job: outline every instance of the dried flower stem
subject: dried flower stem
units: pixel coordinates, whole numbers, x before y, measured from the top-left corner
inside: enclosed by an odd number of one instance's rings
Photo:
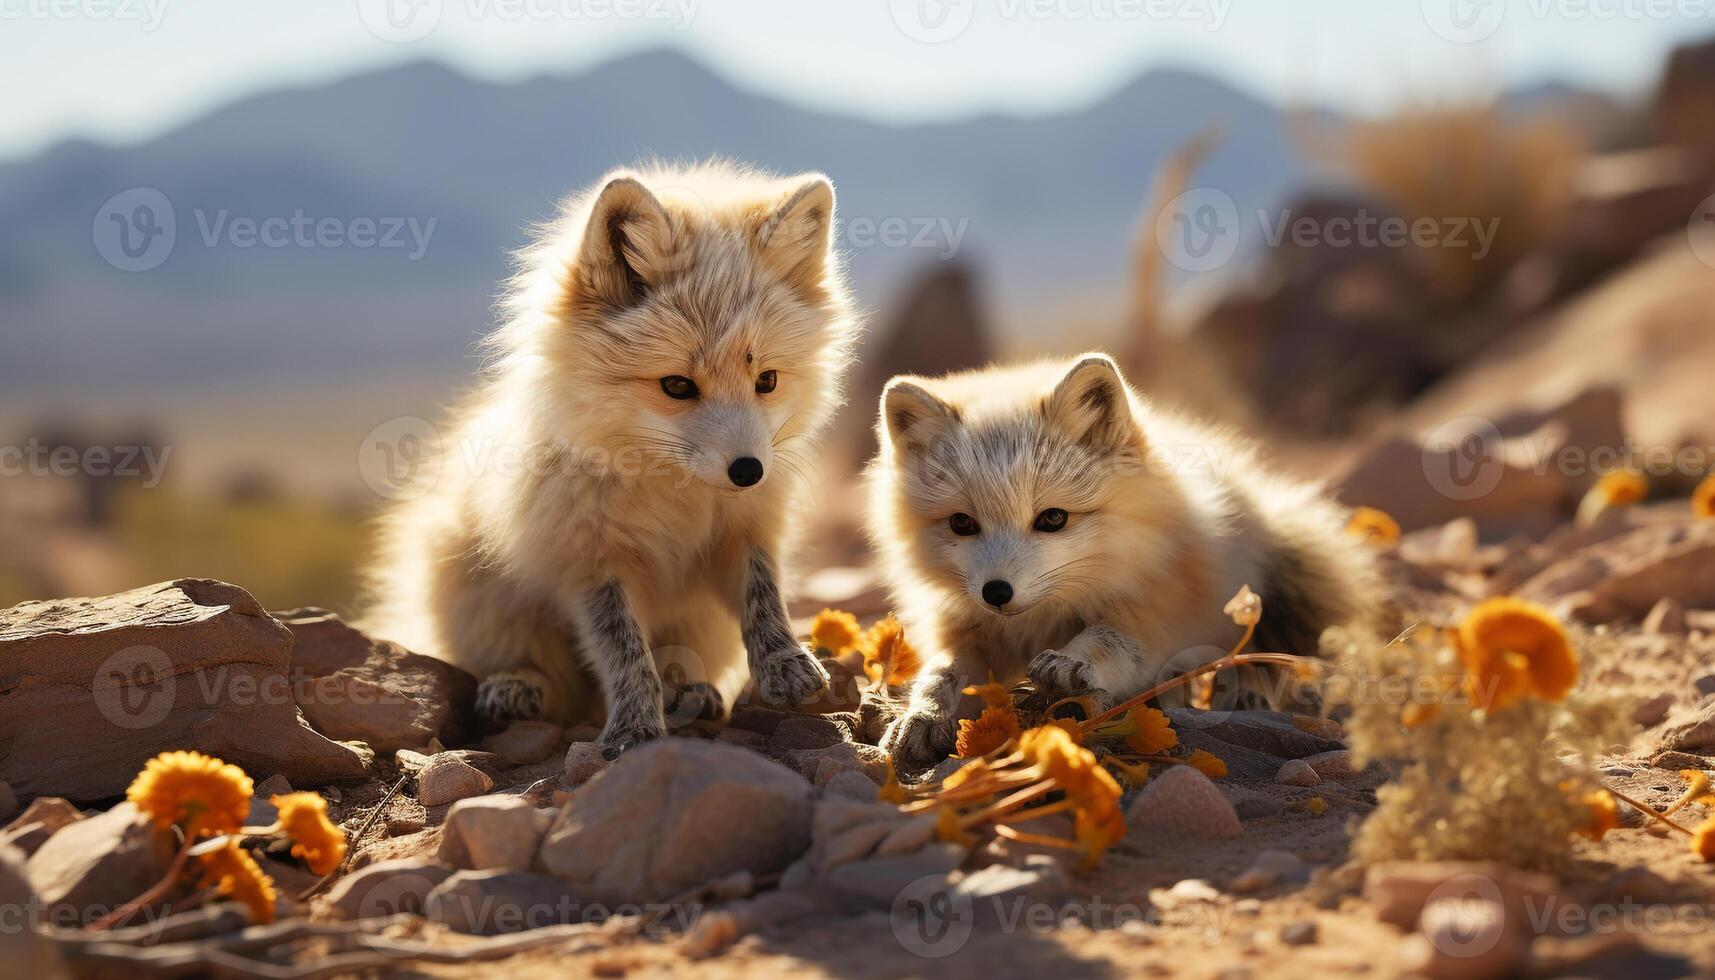
[[[1072,850],[1076,850],[1079,846],[1077,842],[1069,839],[1031,833],[1017,830],[1005,825],[995,825],[995,832],[999,836],[1022,843]]]
[[[165,895],[173,886],[192,855],[196,840],[186,840],[176,854],[165,876],[140,895],[92,923],[88,928],[92,931],[103,931],[124,920],[141,908],[153,904]]]
[[[1087,734],[1097,725],[1143,704],[1163,693],[1184,685],[1199,677],[1233,667],[1255,664],[1270,664],[1293,666],[1306,662],[1304,658],[1282,653],[1264,653],[1242,654],[1230,653],[1224,657],[1163,682],[1108,709],[1082,724],[1081,729]]]
[[[1640,812],[1688,836],[1695,837],[1694,832],[1675,821],[1659,811],[1609,786],[1604,785],[1604,789],[1616,798],[1626,803]]]
[[[1011,794],[983,809],[962,819],[961,826],[967,829],[994,818],[1006,815],[1007,810],[1020,805],[1058,788],[1058,784],[1053,779],[1046,779]]]

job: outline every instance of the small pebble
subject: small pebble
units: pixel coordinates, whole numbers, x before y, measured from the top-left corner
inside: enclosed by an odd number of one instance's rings
[[[1296,946],[1309,945],[1317,942],[1319,935],[1319,930],[1316,922],[1308,920],[1301,920],[1286,924],[1280,931],[1280,939],[1285,945]]]

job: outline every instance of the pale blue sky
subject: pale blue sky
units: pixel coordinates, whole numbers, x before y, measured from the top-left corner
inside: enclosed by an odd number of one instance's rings
[[[1198,67],[1277,101],[1318,101],[1371,110],[1406,97],[1478,91],[1555,76],[1632,97],[1648,90],[1673,43],[1715,36],[1715,0],[0,0],[0,81],[10,98],[0,122],[0,158],[15,158],[69,136],[122,141],[140,140],[237,96],[286,85],[313,83],[407,60],[437,58],[479,76],[498,79],[576,70],[628,49],[669,45],[694,53],[745,88],[768,90],[795,102],[888,120],[943,118],[985,110],[1041,112],[1093,99],[1150,65]]]

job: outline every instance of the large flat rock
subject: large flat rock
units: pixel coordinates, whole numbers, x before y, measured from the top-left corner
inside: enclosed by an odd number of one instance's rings
[[[303,723],[295,704],[291,668],[293,635],[241,588],[213,580],[185,579],[110,596],[25,603],[0,612],[0,776],[24,801],[47,794],[89,803],[120,796],[148,758],[168,749],[198,749],[242,766],[256,779],[282,773],[293,785],[310,786],[363,776],[369,754],[322,736]]]

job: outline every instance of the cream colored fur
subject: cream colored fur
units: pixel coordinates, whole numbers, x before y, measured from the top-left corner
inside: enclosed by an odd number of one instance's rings
[[[1156,411],[1126,384],[1110,358],[1092,353],[1075,359],[976,371],[939,378],[896,377],[883,393],[878,456],[870,467],[870,532],[907,634],[935,666],[919,678],[906,714],[889,735],[890,747],[916,765],[936,760],[951,749],[955,720],[978,707],[960,688],[990,679],[1013,683],[1029,675],[1050,686],[1093,689],[1119,700],[1217,655],[1240,634],[1222,607],[1245,584],[1265,596],[1267,641],[1311,646],[1323,627],[1364,616],[1373,591],[1374,565],[1364,546],[1342,532],[1348,516],[1314,487],[1270,475],[1249,446],[1228,433]],[[1015,597],[999,610],[983,600],[982,586],[993,579],[1010,583]],[[1071,514],[1063,530],[1033,530],[1035,517],[1051,507]],[[948,527],[953,513],[970,514],[981,533],[962,537]]]
[[[570,201],[524,252],[503,300],[504,326],[487,342],[492,362],[445,428],[433,489],[387,512],[371,583],[375,604],[367,624],[378,634],[457,664],[486,679],[510,678],[541,689],[540,716],[564,723],[593,722],[605,713],[588,631],[602,626],[590,605],[592,592],[617,582],[666,682],[709,680],[729,703],[744,679],[745,648],[740,629],[752,548],[779,558],[790,549],[794,518],[805,511],[817,437],[837,406],[856,328],[840,264],[832,250],[833,188],[820,174],[781,178],[732,164],[616,171]],[[765,467],[761,484],[740,490],[726,476],[733,459],[753,456]],[[666,376],[691,377],[702,392],[695,400],[674,400],[662,388]],[[755,390],[762,371],[777,371],[777,389],[766,395]]]

